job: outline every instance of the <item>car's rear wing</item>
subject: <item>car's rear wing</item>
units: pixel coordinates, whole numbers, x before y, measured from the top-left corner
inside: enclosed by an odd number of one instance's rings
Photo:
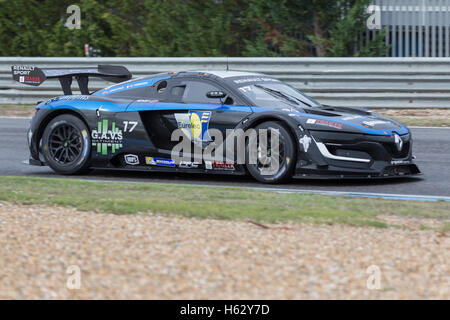
[[[132,75],[127,68],[123,66],[107,65],[98,65],[98,67],[68,68],[41,68],[30,66],[18,65],[14,65],[11,67],[13,79],[18,82],[34,86],[38,86],[48,79],[58,78],[60,82],[63,91],[65,95],[71,95],[72,93],[71,86],[73,77],[75,76],[80,90],[83,95],[89,94],[88,85],[89,77],[98,77],[115,83],[125,81],[131,79]]]

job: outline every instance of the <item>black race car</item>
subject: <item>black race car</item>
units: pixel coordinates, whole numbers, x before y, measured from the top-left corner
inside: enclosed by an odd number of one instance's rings
[[[190,172],[241,175],[250,174],[260,182],[275,183],[285,181],[292,177],[305,178],[364,178],[409,176],[421,173],[413,162],[411,133],[404,125],[361,108],[334,107],[322,105],[289,85],[264,74],[232,71],[192,71],[163,73],[131,80],[131,73],[123,66],[98,65],[98,67],[70,69],[66,68],[49,69],[26,66],[12,66],[13,79],[25,84],[38,86],[47,79],[58,78],[65,94],[38,104],[28,132],[28,142],[31,155],[29,161],[30,165],[48,165],[59,174],[77,174],[93,169]],[[256,147],[256,162],[243,161],[228,157],[209,159],[198,159],[193,152],[182,160],[174,159],[174,149],[179,142],[173,140],[173,133],[178,129],[196,147],[203,151],[212,145],[216,147],[221,143],[212,138],[212,129],[226,136],[239,129],[245,132],[252,128],[258,133],[265,129],[278,132],[279,143],[275,151],[271,151],[271,141],[265,141],[266,152],[261,152],[260,140],[246,140],[245,148]],[[119,84],[91,93],[88,88],[89,77],[99,77]],[[262,172],[267,162],[278,160],[277,171],[270,174]],[[73,76],[77,80],[81,95],[72,95],[71,86]]]

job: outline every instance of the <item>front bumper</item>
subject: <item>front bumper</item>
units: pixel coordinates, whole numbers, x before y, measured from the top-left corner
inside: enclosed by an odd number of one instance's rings
[[[412,150],[412,139],[409,133],[401,136],[402,142],[401,148],[397,148],[394,137],[390,136],[379,136],[362,134],[327,132],[329,131],[310,131],[309,133],[303,132],[311,137],[311,143],[307,152],[300,150],[297,163],[295,175],[296,178],[334,178],[338,179],[347,178],[361,179],[362,178],[386,178],[412,176],[421,174],[420,170],[413,161]]]
[[[422,174],[416,164],[413,163],[408,165],[402,165],[392,166],[388,165],[379,170],[350,170],[345,168],[332,166],[324,168],[310,167],[312,168],[297,168],[294,178],[302,179],[374,179],[400,178],[416,176],[420,176]]]

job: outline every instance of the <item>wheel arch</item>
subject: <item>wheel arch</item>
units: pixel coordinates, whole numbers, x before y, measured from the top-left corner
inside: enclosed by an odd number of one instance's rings
[[[293,119],[287,118],[282,115],[274,114],[266,114],[260,115],[252,119],[249,118],[241,128],[245,131],[245,130],[253,128],[263,123],[270,122],[275,122],[284,127],[288,134],[292,138],[293,156],[293,165],[285,165],[289,173],[288,177],[276,178],[276,180],[266,180],[264,181],[252,174],[250,169],[246,165],[245,168],[246,172],[250,174],[259,181],[266,183],[274,183],[282,182],[290,180],[295,173],[296,164],[298,157],[299,148],[298,143],[298,135],[297,130],[300,131],[298,128],[298,123]],[[283,173],[284,176],[287,173]]]
[[[292,119],[287,119],[281,115],[275,114],[263,114],[265,115],[260,115],[248,120],[244,125],[243,129],[245,130],[251,128],[253,128],[260,124],[265,122],[272,121],[281,122],[286,128],[292,136],[296,142],[298,139],[298,134],[297,134],[294,122]]]
[[[84,122],[89,131],[89,126],[87,121],[83,114],[80,112],[76,110],[72,109],[56,109],[52,112],[51,112],[43,118],[39,124],[37,131],[35,135],[34,142],[36,145],[36,149],[39,154],[40,140],[41,142],[41,140],[46,127],[52,120],[58,116],[65,114],[68,114],[73,115],[80,119],[80,120]]]

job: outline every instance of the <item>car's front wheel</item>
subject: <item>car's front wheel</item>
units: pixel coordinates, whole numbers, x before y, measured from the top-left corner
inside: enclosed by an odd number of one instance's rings
[[[65,114],[56,117],[50,121],[44,131],[42,138],[42,152],[46,162],[54,171],[60,174],[80,174],[86,172],[89,166],[90,144],[89,130],[83,121],[74,115]]]
[[[250,174],[257,180],[264,183],[280,183],[289,181],[292,177],[295,169],[296,159],[296,150],[294,140],[288,130],[282,123],[275,121],[267,121],[256,126],[255,128],[258,139],[256,143],[250,141],[247,145],[246,166]],[[267,138],[262,140],[260,138],[262,133],[266,134]],[[252,158],[252,151],[254,156]]]

